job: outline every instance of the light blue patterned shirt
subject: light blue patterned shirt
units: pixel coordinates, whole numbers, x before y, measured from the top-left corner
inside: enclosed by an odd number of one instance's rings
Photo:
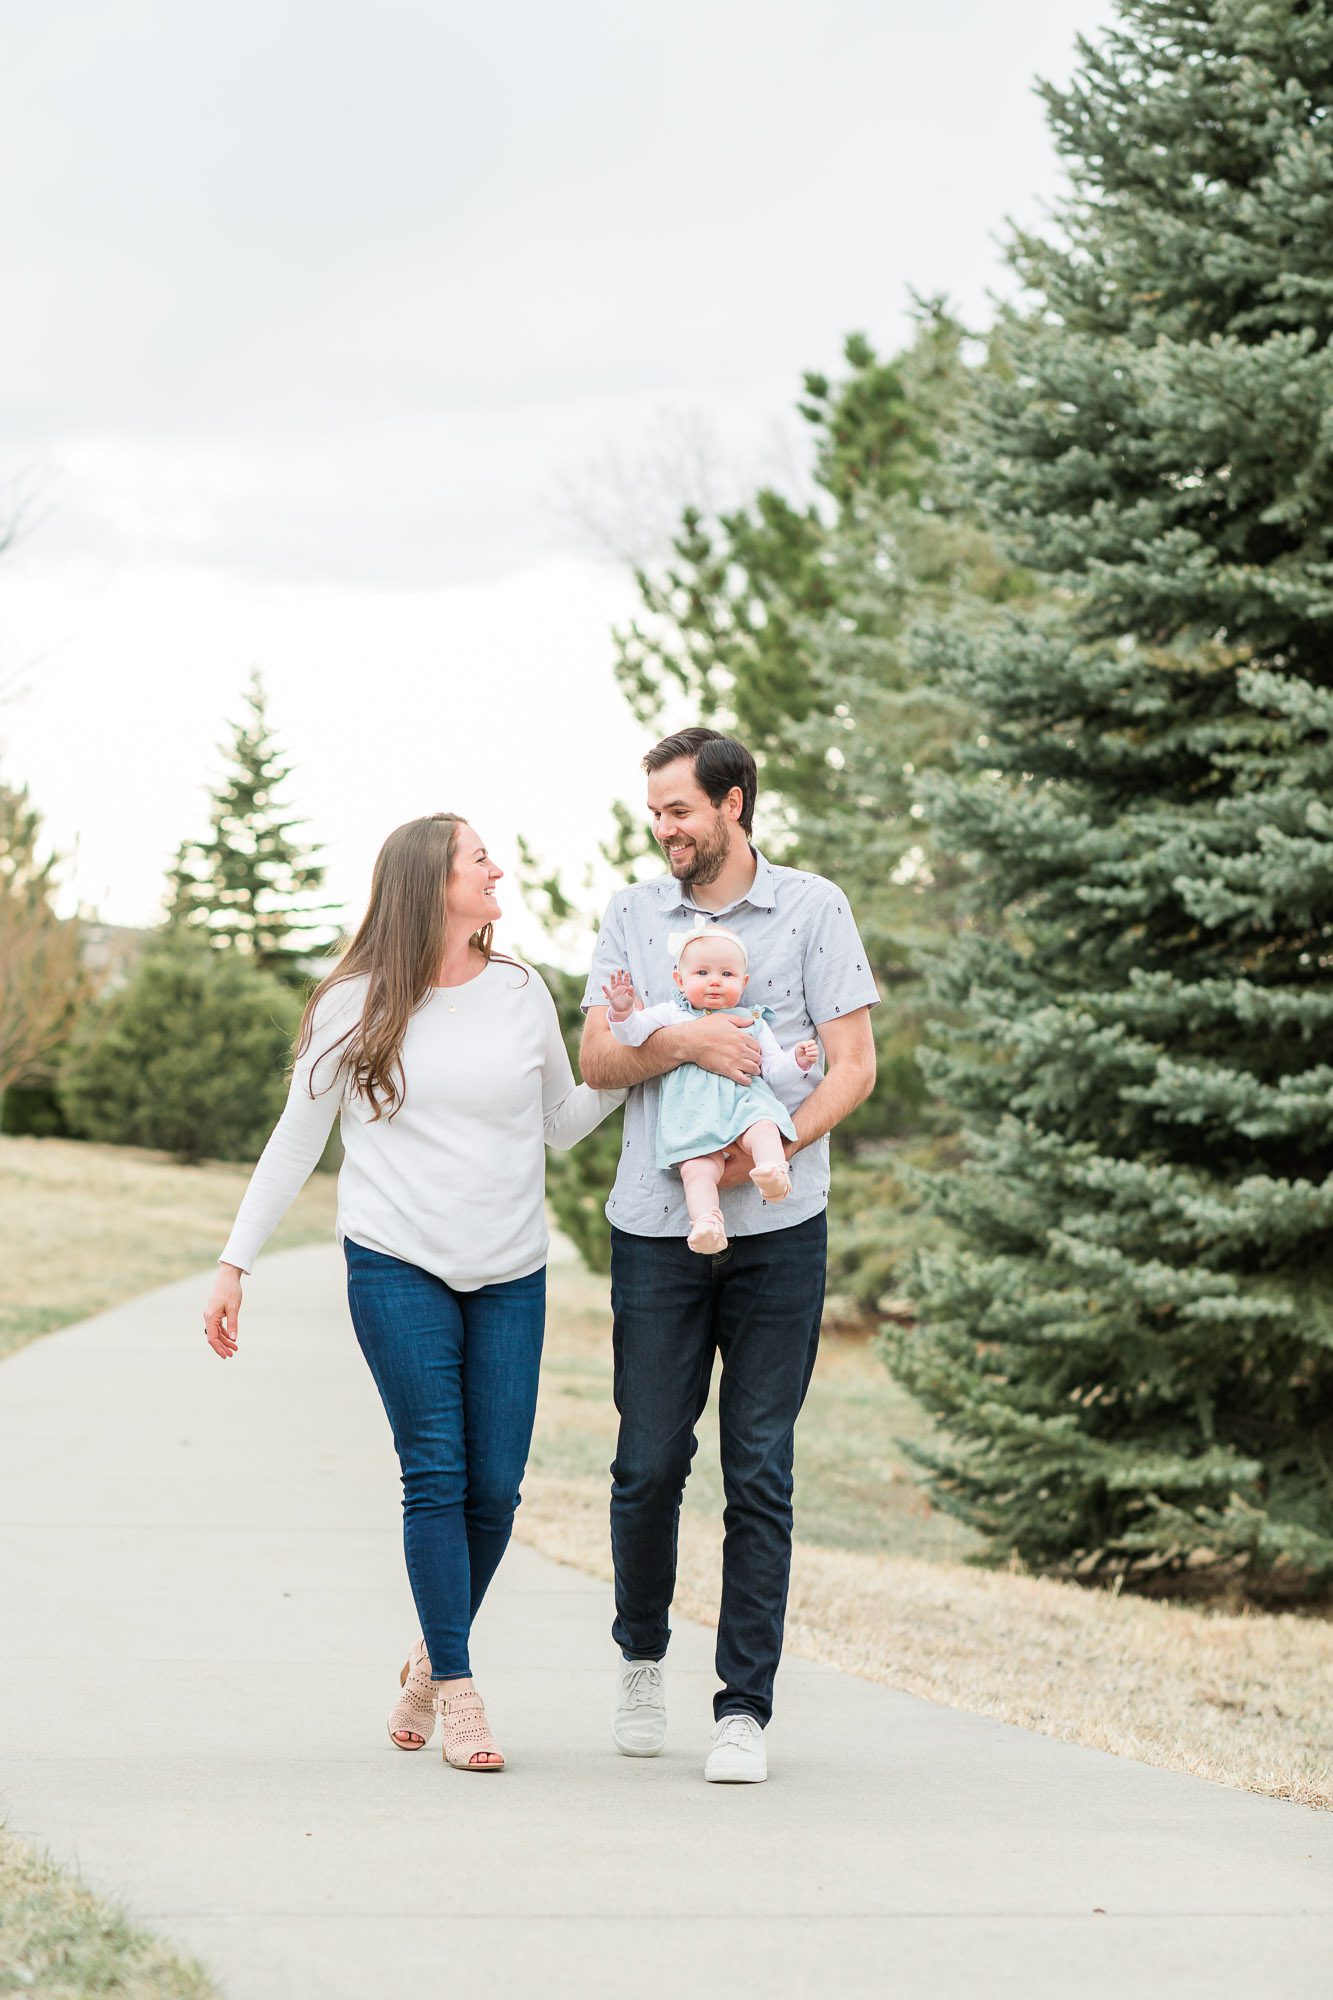
[[[879,1002],[879,995],[845,894],[826,878],[772,864],[754,849],[756,877],[745,895],[726,909],[699,913],[737,933],[749,954],[749,981],[738,1004],[771,1008],[775,1038],[785,1050],[810,1037],[822,1024]],[[604,915],[582,1004],[584,1010],[606,1004],[602,988],[617,969],[627,970],[646,1008],[668,1001],[676,992],[668,933],[689,927],[699,907],[670,874],[656,880],[626,885],[613,896]],[[657,1236],[686,1235],[690,1225],[679,1172],[655,1165],[657,1113],[662,1080],[654,1078],[629,1090],[619,1168],[605,1211],[610,1223],[630,1234]],[[829,1145],[826,1137],[800,1150],[791,1162],[793,1190],[786,1202],[766,1205],[754,1187],[727,1190],[720,1198],[728,1236],[744,1236],[794,1226],[825,1209],[829,1193]]]

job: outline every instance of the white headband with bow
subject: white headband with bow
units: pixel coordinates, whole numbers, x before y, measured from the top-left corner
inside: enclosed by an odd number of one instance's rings
[[[669,933],[667,943],[677,967],[685,947],[702,937],[723,937],[735,944],[742,956],[744,967],[748,971],[748,953],[743,941],[735,932],[723,926],[711,923],[701,915],[696,915],[692,929],[685,931]]]

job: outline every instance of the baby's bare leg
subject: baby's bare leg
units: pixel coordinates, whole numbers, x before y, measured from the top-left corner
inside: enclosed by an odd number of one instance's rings
[[[680,1168],[687,1208],[692,1222],[697,1220],[703,1214],[716,1208],[718,1186],[723,1172],[724,1156],[720,1151],[682,1162]]]
[[[717,1198],[718,1186],[724,1167],[724,1156],[720,1151],[680,1163],[680,1169],[691,1226],[687,1240],[689,1248],[701,1254],[716,1255],[727,1248],[727,1239]]]
[[[741,1135],[737,1144],[750,1154],[755,1163],[749,1176],[766,1201],[781,1201],[790,1193],[791,1181],[782,1135],[776,1123],[770,1120],[758,1120]]]
[[[756,1167],[769,1167],[787,1163],[782,1135],[776,1123],[770,1120],[758,1120],[741,1135],[736,1143],[749,1153]]]

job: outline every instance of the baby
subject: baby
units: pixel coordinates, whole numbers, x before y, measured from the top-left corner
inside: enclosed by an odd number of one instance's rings
[[[744,1085],[688,1062],[662,1077],[657,1130],[658,1168],[679,1167],[691,1223],[687,1247],[701,1254],[717,1254],[727,1248],[724,1220],[717,1200],[718,1186],[731,1150],[739,1148],[754,1160],[749,1176],[766,1201],[779,1202],[789,1195],[792,1183],[782,1138],[796,1138],[790,1114],[774,1091],[798,1085],[819,1063],[819,1043],[811,1039],[784,1053],[770,1029],[771,1009],[739,1005],[748,979],[748,954],[738,935],[718,925],[706,925],[669,938],[678,997],[646,1010],[627,971],[617,971],[602,989],[608,1003],[610,1032],[621,1042],[634,1047],[686,1014],[729,1014],[758,1041],[762,1072]]]

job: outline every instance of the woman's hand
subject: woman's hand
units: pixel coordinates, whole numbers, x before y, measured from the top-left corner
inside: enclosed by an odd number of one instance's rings
[[[242,1300],[242,1270],[235,1265],[223,1264],[205,1310],[204,1319],[206,1335],[210,1345],[222,1359],[231,1358],[237,1351],[239,1313]]]

